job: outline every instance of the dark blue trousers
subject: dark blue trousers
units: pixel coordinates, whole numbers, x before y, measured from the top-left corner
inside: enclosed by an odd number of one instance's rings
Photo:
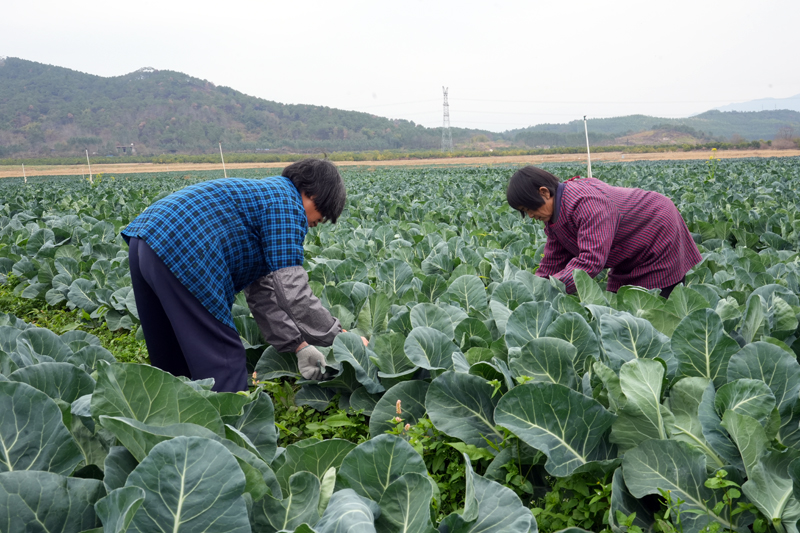
[[[150,359],[152,365],[177,376],[185,376],[194,379],[215,378],[213,390],[221,392],[234,392],[247,389],[246,353],[237,331],[214,317],[186,287],[180,282],[163,262],[141,238],[131,238],[129,245],[129,262],[135,299]]]

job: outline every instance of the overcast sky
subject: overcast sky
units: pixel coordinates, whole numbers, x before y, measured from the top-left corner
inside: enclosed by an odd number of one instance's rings
[[[433,0],[373,1],[138,0],[134,2],[28,0],[8,1],[0,9],[0,55],[47,63],[102,76],[119,76],[144,67],[178,71],[263,98],[284,103],[314,104],[410,120],[431,127],[442,126],[442,86],[449,87],[451,126],[500,131],[542,123],[561,123],[587,116],[598,118],[641,113],[661,117],[684,117],[726,104],[767,97],[784,98],[800,93],[797,25],[800,20],[800,0],[722,1],[687,0],[535,1],[437,1]]]

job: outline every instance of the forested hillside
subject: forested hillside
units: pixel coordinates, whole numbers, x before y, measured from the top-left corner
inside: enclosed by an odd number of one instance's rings
[[[381,150],[390,149],[438,149],[441,145],[441,129],[423,127],[406,120],[393,120],[364,113],[310,105],[288,105],[249,96],[235,90],[177,72],[143,69],[123,76],[107,78],[15,58],[0,59],[0,157],[23,153],[67,155],[89,150],[100,155],[117,154],[117,146],[134,144],[137,154],[182,153],[208,153],[218,149],[217,143],[222,142],[229,151],[289,150],[296,151]],[[490,132],[453,128],[454,142],[461,142],[475,135],[499,136]]]

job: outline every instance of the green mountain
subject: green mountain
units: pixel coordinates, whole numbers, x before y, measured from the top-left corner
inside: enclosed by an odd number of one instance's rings
[[[393,120],[364,113],[310,105],[288,105],[249,96],[235,90],[177,72],[144,69],[119,77],[102,77],[16,58],[0,59],[0,157],[12,155],[79,155],[86,149],[99,155],[116,154],[125,147],[128,152],[132,143],[139,155],[167,153],[214,153],[221,141],[226,151],[288,150],[293,151],[353,151],[394,149],[435,150],[441,147],[441,129],[424,127],[407,120]],[[484,134],[488,139],[499,138],[499,134],[486,131],[452,128],[454,143],[465,142],[475,135]]]
[[[671,130],[691,134],[698,139],[710,139],[725,140],[737,136],[747,140],[770,140],[789,134],[800,137],[800,112],[789,110],[772,110],[745,112],[713,110],[687,118],[660,118],[643,115],[634,115],[619,117],[587,120],[590,136],[595,135],[598,141],[606,141],[609,137],[616,138],[639,132],[653,130]],[[533,134],[557,134],[580,137],[584,134],[584,124],[580,119],[564,124],[543,124],[507,132],[510,137],[519,140],[537,137]]]

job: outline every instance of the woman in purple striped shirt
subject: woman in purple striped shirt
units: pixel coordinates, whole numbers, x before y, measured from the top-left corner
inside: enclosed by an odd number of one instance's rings
[[[667,298],[676,285],[684,281],[686,273],[702,259],[685,223],[672,201],[659,193],[633,188],[614,187],[594,178],[573,178],[563,183],[555,176],[539,168],[528,166],[517,171],[512,177],[507,188],[507,199],[510,206],[531,217],[544,222],[547,239],[543,258],[535,274],[542,277],[553,276],[563,282],[570,293],[576,291],[572,272],[579,268],[595,278],[603,268],[610,268],[607,289],[615,293],[623,285],[635,285],[650,289],[661,289],[661,295]]]

